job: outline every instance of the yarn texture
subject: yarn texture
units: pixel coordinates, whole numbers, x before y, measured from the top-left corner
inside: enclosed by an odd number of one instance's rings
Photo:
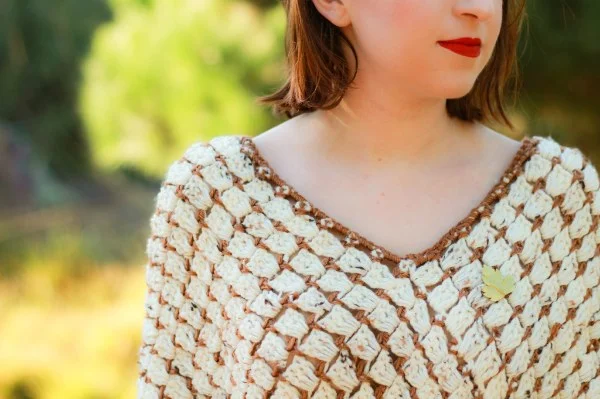
[[[515,157],[479,204],[426,250],[400,257],[326,215],[276,174],[248,135],[224,135],[192,144],[169,168],[156,197],[147,246],[145,313],[138,356],[137,398],[358,399],[383,398],[457,399],[548,398],[600,399],[600,184],[596,168],[579,148],[563,146],[549,136],[525,136]]]

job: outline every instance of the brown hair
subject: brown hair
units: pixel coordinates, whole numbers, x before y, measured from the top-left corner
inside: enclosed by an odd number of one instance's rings
[[[285,114],[289,118],[318,109],[331,109],[341,101],[346,90],[352,83],[358,69],[358,59],[355,49],[339,28],[320,14],[311,0],[282,0],[287,16],[287,24],[285,46],[287,57],[288,75],[286,83],[274,93],[257,98],[259,103],[271,105],[275,114]],[[494,119],[501,123],[505,122],[510,128],[514,128],[504,110],[505,91],[512,81],[513,102],[519,89],[518,72],[517,47],[522,25],[526,15],[523,0],[520,7],[516,7],[516,0],[504,0],[501,30],[491,58],[478,77],[471,91],[461,98],[446,100],[446,108],[449,115],[468,121]],[[350,69],[343,51],[342,40],[346,42],[354,55],[356,66],[354,75],[350,78]]]

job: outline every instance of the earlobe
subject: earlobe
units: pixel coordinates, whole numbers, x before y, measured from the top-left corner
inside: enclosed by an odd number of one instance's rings
[[[339,27],[344,27],[350,24],[351,22],[348,10],[344,0],[311,0],[313,4],[319,13],[333,24]]]

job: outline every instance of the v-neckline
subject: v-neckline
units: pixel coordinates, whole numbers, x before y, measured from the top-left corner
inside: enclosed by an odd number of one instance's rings
[[[238,135],[241,145],[251,149],[250,155],[255,174],[263,177],[276,186],[286,187],[288,196],[297,201],[301,201],[308,206],[308,213],[318,221],[327,220],[326,226],[340,233],[344,236],[349,237],[368,248],[374,258],[387,259],[397,264],[406,260],[413,260],[417,266],[432,260],[438,259],[443,255],[444,251],[458,236],[462,231],[469,232],[487,208],[490,212],[496,201],[507,194],[511,184],[523,171],[522,165],[535,153],[538,141],[538,137],[525,135],[520,141],[520,146],[515,154],[490,190],[484,196],[475,207],[437,239],[434,244],[421,251],[399,255],[367,238],[355,230],[348,227],[338,221],[316,206],[284,179],[280,177],[270,164],[264,157],[251,136],[245,135]],[[267,173],[262,173],[264,168],[268,169]]]

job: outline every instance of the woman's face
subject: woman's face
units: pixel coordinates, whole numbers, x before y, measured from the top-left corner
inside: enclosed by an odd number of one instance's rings
[[[322,14],[341,29],[354,45],[359,59],[359,75],[368,75],[367,80],[375,80],[387,85],[392,82],[405,93],[423,97],[460,98],[469,92],[479,74],[490,59],[499,35],[502,19],[503,0],[312,0]],[[481,52],[476,58],[460,55],[440,45],[439,41],[451,40],[465,37],[481,39]],[[349,61],[353,66],[353,55],[349,52]],[[366,77],[357,77],[357,85]]]

